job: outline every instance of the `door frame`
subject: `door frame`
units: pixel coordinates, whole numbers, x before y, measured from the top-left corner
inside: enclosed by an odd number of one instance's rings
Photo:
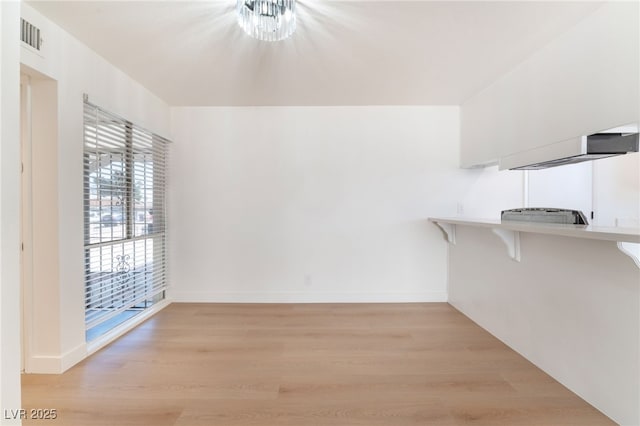
[[[20,130],[21,152],[21,173],[20,192],[21,196],[20,215],[21,221],[20,225],[21,247],[20,265],[21,281],[21,371],[30,372],[30,362],[33,345],[33,326],[32,321],[33,299],[33,211],[32,188],[32,142],[31,77],[21,72],[20,79]]]

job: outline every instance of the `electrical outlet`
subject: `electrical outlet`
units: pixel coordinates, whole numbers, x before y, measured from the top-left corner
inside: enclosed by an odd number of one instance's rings
[[[304,284],[306,287],[310,287],[312,284],[312,280],[311,275],[307,274],[304,277]]]
[[[457,208],[456,210],[458,215],[463,215],[464,213],[464,204],[462,203],[457,203]]]

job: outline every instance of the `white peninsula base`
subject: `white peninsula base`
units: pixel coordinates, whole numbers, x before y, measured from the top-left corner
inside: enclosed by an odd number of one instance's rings
[[[631,257],[620,252],[615,238],[598,239],[593,237],[557,235],[548,232],[536,233],[534,228],[518,232],[518,259],[505,249],[505,241],[488,222],[481,224],[442,219],[429,219],[448,230],[449,248],[449,303],[618,423],[625,425],[640,425],[640,270]],[[635,242],[637,236],[632,235],[626,240]],[[450,237],[452,231],[455,237],[453,242]]]

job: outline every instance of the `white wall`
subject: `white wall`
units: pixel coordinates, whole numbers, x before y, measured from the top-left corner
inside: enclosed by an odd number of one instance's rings
[[[492,219],[496,220],[500,219],[500,212],[504,210],[522,207],[526,204],[526,193],[524,189],[524,171],[498,171],[497,166],[483,168],[466,170],[467,181],[460,198],[459,205],[457,205],[457,216],[471,218]]]
[[[15,410],[21,408],[20,384],[20,292],[19,247],[20,241],[19,228],[15,226],[19,221],[19,164],[20,154],[19,131],[19,53],[18,49],[19,19],[19,2],[0,2],[0,193],[0,409]],[[0,424],[20,424],[20,422],[4,419],[4,414],[0,420]]]
[[[593,195],[596,214],[595,223],[602,226],[640,227],[640,152],[622,156],[603,159],[593,163]]]
[[[169,108],[164,102],[23,2],[21,8],[22,16],[40,28],[44,39],[43,50],[39,55],[23,47],[20,58],[24,71],[32,75],[35,82],[43,85],[53,82],[57,85],[57,134],[51,137],[52,143],[57,143],[57,148],[50,160],[58,162],[54,172],[52,188],[56,200],[46,200],[46,193],[40,202],[47,202],[57,212],[34,211],[34,223],[47,224],[46,217],[57,217],[57,221],[48,220],[49,229],[47,235],[55,240],[46,242],[55,248],[49,255],[59,263],[46,269],[56,271],[57,275],[34,283],[34,295],[44,286],[56,286],[58,291],[51,290],[56,300],[34,299],[32,324],[39,329],[32,333],[34,337],[48,335],[48,339],[34,342],[29,364],[34,372],[61,372],[86,356],[84,324],[83,206],[83,93],[88,93],[90,101],[139,124],[161,135],[168,136],[170,123]],[[38,276],[37,269],[47,265],[34,263],[34,278]],[[39,154],[34,151],[34,159]],[[34,206],[39,201],[34,198]]]
[[[288,301],[319,302],[326,301],[446,301],[446,246],[439,230],[425,220],[430,216],[453,216],[467,184],[478,178],[472,172],[458,170],[458,107],[265,107],[261,108],[173,108],[172,116],[174,142],[171,153],[170,216],[171,221],[170,250],[171,297],[180,301],[228,301],[247,302]]]
[[[583,211],[590,224],[590,213],[593,209],[592,196],[594,183],[592,171],[595,161],[538,170],[528,171],[528,207],[550,207],[571,209]],[[615,181],[610,183],[615,186]]]
[[[456,232],[456,244],[450,247],[450,303],[553,377],[620,424],[629,426],[640,424],[640,283],[640,271],[631,259],[618,250],[615,242],[521,233],[521,263],[511,260],[502,241],[488,229],[458,226]]]

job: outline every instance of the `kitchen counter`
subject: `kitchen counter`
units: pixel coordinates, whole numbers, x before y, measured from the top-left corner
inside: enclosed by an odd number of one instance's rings
[[[430,221],[439,225],[443,224],[472,226],[520,232],[534,233],[579,238],[621,242],[640,243],[640,228],[604,227],[589,225],[574,225],[510,221],[502,222],[498,220],[465,218],[429,218]]]
[[[509,257],[517,262],[521,261],[520,246],[520,232],[528,233],[616,242],[619,250],[632,259],[638,268],[640,268],[640,229],[636,228],[608,227],[589,225],[576,225],[544,223],[513,221],[503,221],[489,219],[453,218],[430,218],[428,219],[442,229],[449,243],[456,244],[456,225],[469,226],[491,229],[505,244]]]

